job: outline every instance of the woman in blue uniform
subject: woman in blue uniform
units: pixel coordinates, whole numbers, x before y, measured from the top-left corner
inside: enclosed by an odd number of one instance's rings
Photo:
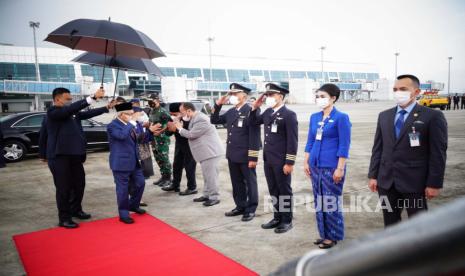
[[[348,115],[337,110],[334,106],[340,95],[340,90],[335,84],[323,84],[316,93],[316,103],[323,111],[311,114],[309,129],[308,138],[305,150],[305,158],[304,169],[307,176],[311,178],[314,196],[317,224],[320,238],[313,242],[323,249],[331,248],[339,241],[344,239],[344,223],[342,211],[342,194],[346,171],[346,160],[349,156],[349,152],[351,136],[351,124]]]

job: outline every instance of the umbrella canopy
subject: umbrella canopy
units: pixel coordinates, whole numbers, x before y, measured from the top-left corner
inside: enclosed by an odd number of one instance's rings
[[[78,19],[67,23],[50,33],[45,40],[46,41],[62,45],[74,49],[87,51],[112,56],[122,56],[151,59],[166,56],[160,48],[147,36],[143,33],[134,29],[127,25],[106,20]]]
[[[87,53],[89,52],[81,54],[72,60],[74,62],[82,63],[91,65],[104,66],[122,70],[130,70],[147,73],[153,75],[162,76],[162,72],[155,64],[152,60],[148,59],[133,58],[123,57],[106,57],[105,55],[94,53]]]

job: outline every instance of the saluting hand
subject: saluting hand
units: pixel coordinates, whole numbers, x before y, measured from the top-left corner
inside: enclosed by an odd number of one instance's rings
[[[265,94],[262,94],[254,103],[252,107],[253,110],[255,110],[262,106],[263,102],[264,102]]]
[[[224,105],[227,101],[229,97],[229,95],[225,95],[221,97],[216,101],[217,106],[218,105]]]

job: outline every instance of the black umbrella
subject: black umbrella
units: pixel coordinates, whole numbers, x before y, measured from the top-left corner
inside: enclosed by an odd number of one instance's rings
[[[105,20],[77,19],[67,23],[50,33],[45,40],[51,42],[65,46],[74,49],[98,53],[114,57],[119,56],[126,56],[128,57],[154,59],[153,58],[166,56],[160,48],[147,36],[143,33],[134,29],[130,26]],[[103,85],[103,76],[105,69],[104,65],[102,77],[102,87]]]
[[[119,70],[130,70],[147,73],[153,75],[161,76],[163,75],[161,71],[155,64],[152,60],[148,59],[135,58],[123,57],[106,57],[105,55],[94,53],[87,53],[89,52],[79,55],[71,61],[75,62],[99,66],[104,66],[117,69],[114,94],[115,97],[117,80],[118,80]]]

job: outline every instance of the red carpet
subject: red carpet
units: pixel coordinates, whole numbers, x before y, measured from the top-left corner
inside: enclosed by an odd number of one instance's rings
[[[28,276],[41,275],[87,275],[123,275],[127,276],[138,275],[256,275],[256,273],[207,246],[186,235],[165,223],[149,215],[134,215],[135,223],[131,225],[126,225],[113,218],[84,223],[77,229],[56,228],[18,235],[13,237],[26,272]]]

